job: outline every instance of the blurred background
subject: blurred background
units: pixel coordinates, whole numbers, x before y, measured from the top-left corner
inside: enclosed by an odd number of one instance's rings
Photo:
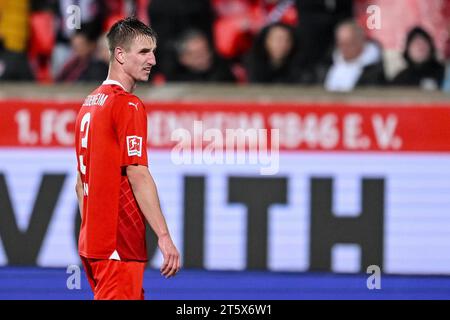
[[[147,106],[149,131],[148,140],[150,169],[157,183],[163,209],[183,260],[184,270],[174,279],[165,282],[157,272],[162,260],[152,233],[148,232],[149,263],[144,283],[148,299],[450,299],[450,0],[109,0],[0,0],[0,299],[88,299],[92,296],[82,270],[80,290],[69,285],[80,261],[76,251],[80,220],[75,193],[76,159],[73,147],[75,118],[83,99],[107,77],[109,57],[105,34],[116,21],[132,14],[153,27],[158,35],[157,62],[148,81],[139,85],[136,93]],[[194,120],[202,121],[204,129],[271,129],[279,129],[279,151],[273,159],[278,169],[275,175],[261,175],[260,168],[268,163],[209,163],[204,160],[181,165],[174,162],[172,132],[183,127],[199,140],[193,127]]]

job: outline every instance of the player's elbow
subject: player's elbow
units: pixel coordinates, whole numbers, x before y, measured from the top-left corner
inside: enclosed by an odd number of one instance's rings
[[[78,198],[82,196],[83,194],[81,190],[78,186],[77,184],[75,187],[75,193],[76,193]]]
[[[82,187],[81,183],[79,183],[77,182],[75,186],[75,191],[78,197],[80,197],[82,195],[83,191],[82,192]]]
[[[128,179],[133,189],[136,189],[141,187],[147,184],[149,181],[150,174],[146,166],[136,165],[138,166],[132,165],[128,166],[127,165],[126,171]]]
[[[79,196],[83,194],[83,184],[80,176],[78,173],[75,187],[75,189],[77,196]]]

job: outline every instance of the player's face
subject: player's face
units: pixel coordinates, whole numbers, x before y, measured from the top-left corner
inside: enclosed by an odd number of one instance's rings
[[[152,67],[156,65],[156,61],[154,52],[156,48],[156,43],[152,38],[144,36],[138,36],[131,44],[129,50],[126,52],[124,62],[124,69],[134,80],[139,81],[147,81],[149,77]]]

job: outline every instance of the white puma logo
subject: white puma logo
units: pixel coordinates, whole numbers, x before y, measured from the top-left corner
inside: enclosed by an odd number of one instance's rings
[[[133,102],[128,102],[128,104],[135,107],[136,109],[137,111],[138,109],[138,104],[132,103]]]

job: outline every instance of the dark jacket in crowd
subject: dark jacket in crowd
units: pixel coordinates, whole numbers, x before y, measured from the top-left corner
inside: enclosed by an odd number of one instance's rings
[[[363,71],[356,85],[358,87],[365,86],[384,85],[386,84],[386,80],[384,71],[384,67],[383,60],[379,62],[371,65],[369,65],[363,68]]]
[[[151,0],[148,11],[151,26],[158,33],[158,47],[156,54],[157,65],[153,68],[153,72],[157,72],[169,73],[173,63],[171,50],[180,34],[189,29],[194,29],[202,31],[207,36],[210,41],[212,40],[212,30],[213,16],[210,1],[202,0]]]
[[[94,82],[103,81],[107,77],[109,65],[101,61],[95,60],[91,58],[89,59],[81,59],[77,57],[74,57],[66,63],[60,73],[56,76],[56,81],[61,82]]]
[[[108,64],[102,61],[93,59],[95,60],[90,61],[86,70],[82,73],[77,81],[80,82],[95,82],[102,81],[107,78],[109,66]]]
[[[441,86],[444,77],[445,69],[444,65],[438,62],[436,58],[436,49],[433,41],[430,35],[423,29],[419,27],[417,27],[410,31],[407,37],[406,46],[404,53],[404,57],[408,67],[402,71],[392,80],[392,84],[402,86],[421,86],[425,80],[432,81],[437,88]],[[428,59],[419,65],[413,62],[409,54],[409,46],[416,36],[421,36],[428,42],[430,49],[430,53]]]
[[[295,32],[290,26],[280,23],[276,23],[263,28],[255,39],[251,51],[245,59],[245,64],[247,72],[248,81],[251,83],[282,83],[286,84],[293,83],[311,83],[313,78],[312,72],[310,73],[303,69],[297,67],[295,57],[298,43],[296,40]],[[293,46],[290,52],[281,65],[276,67],[271,64],[269,56],[265,46],[266,39],[270,30],[277,26],[281,26],[289,31],[293,42]]]
[[[211,68],[205,72],[196,72],[188,69],[180,64],[178,64],[170,71],[172,72],[166,74],[167,81],[180,82],[235,82],[236,80],[227,62],[216,56],[213,58],[213,62]]]
[[[382,54],[382,50],[380,45],[377,41],[367,40],[364,45],[363,50],[358,57],[351,61],[345,61],[341,52],[336,48],[331,57],[326,60],[332,64],[325,64],[321,65],[321,71],[316,73],[321,77],[324,76],[323,80],[324,85],[327,90],[336,91],[348,91],[352,90],[356,87],[367,86],[374,86],[386,84]]]
[[[34,76],[27,57],[25,53],[17,53],[4,49],[0,43],[0,81],[31,81],[36,80]]]
[[[334,45],[334,36],[336,25],[342,21],[353,17],[353,0],[296,0],[296,6],[298,10],[299,20],[297,31],[299,39],[299,49],[297,53],[297,63],[301,66],[309,65],[314,66],[321,62],[331,52]]]

